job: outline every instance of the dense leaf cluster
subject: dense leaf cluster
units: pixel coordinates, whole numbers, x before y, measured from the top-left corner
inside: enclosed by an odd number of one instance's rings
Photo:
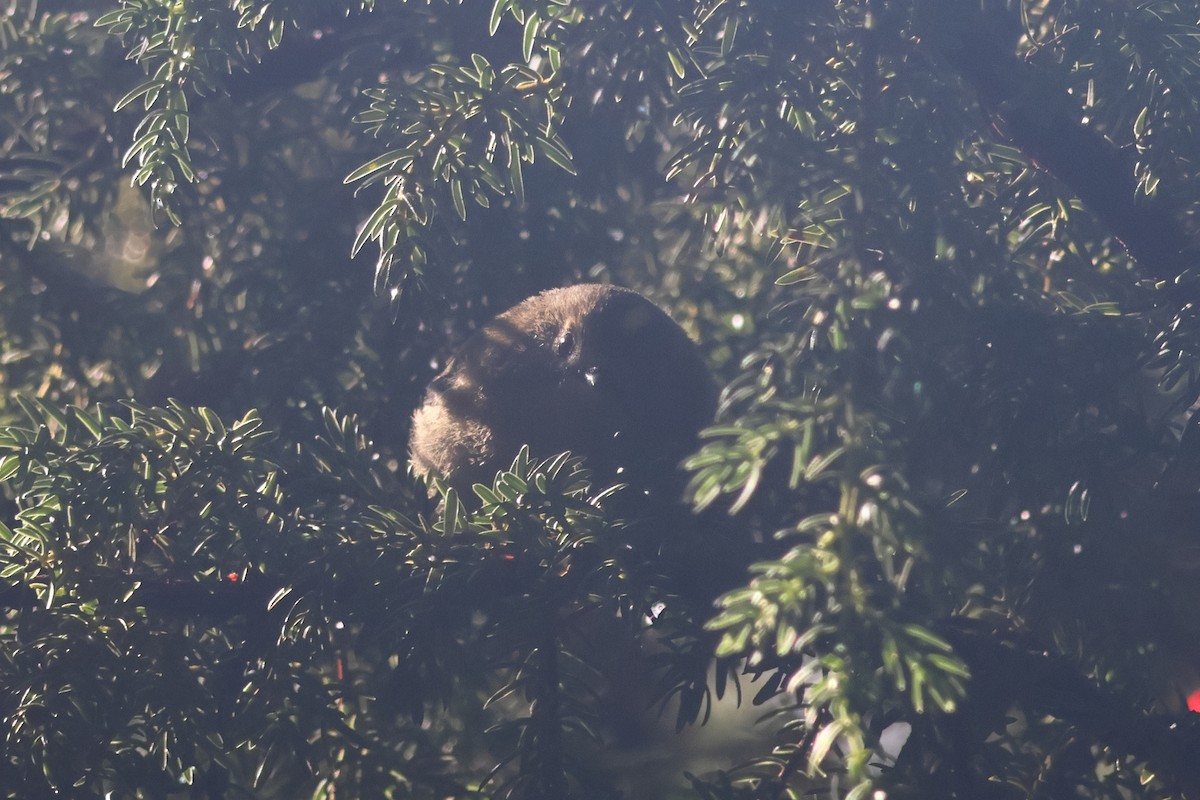
[[[287,452],[253,413],[227,427],[210,410],[181,407],[72,410],[67,416],[42,403],[25,402],[35,427],[8,429],[2,469],[22,508],[13,526],[0,528],[9,601],[21,617],[5,652],[4,716],[9,722],[3,772],[6,793],[33,797],[48,789],[79,794],[220,794],[237,785],[268,797],[296,792],[390,797],[403,784],[422,793],[476,797],[481,776],[468,771],[470,749],[484,747],[479,726],[488,728],[491,751],[502,755],[486,791],[504,796],[565,796],[568,777],[584,770],[563,744],[566,737],[592,735],[591,710],[575,701],[592,678],[572,650],[577,645],[625,647],[654,594],[634,541],[603,510],[608,492],[593,493],[579,463],[563,457],[538,465],[523,455],[489,487],[478,487],[483,507],[469,513],[452,490],[443,490],[443,512],[431,523],[429,502],[409,496],[406,508],[427,511],[415,519],[393,509],[402,495],[378,469],[355,422],[326,412],[327,433],[299,451]]]

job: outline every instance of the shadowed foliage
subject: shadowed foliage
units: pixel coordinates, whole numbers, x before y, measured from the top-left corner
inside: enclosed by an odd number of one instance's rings
[[[1200,155],[1200,17],[1191,3],[1078,0],[476,0],[377,3],[373,0],[0,0],[0,796],[139,798],[796,798],[1198,798],[1198,580],[1200,322],[1195,303]],[[540,452],[538,420],[559,424],[553,391],[521,385],[529,442],[467,480],[418,479],[406,464],[412,414],[453,354],[496,333],[496,315],[544,289],[610,283],[639,291],[683,328],[722,387],[714,419],[691,454],[644,460],[645,478],[575,454]],[[645,365],[637,337],[600,355]],[[646,424],[632,447],[666,434]]]

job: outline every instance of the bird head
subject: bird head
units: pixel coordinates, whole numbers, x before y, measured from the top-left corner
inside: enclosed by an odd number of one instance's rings
[[[542,292],[499,315],[468,341],[431,386],[424,405],[415,416],[410,450],[417,470],[447,474],[471,465],[477,475],[505,466],[526,443],[537,457],[569,450],[586,457],[591,468],[635,481],[663,468],[669,470],[694,447],[696,435],[715,413],[715,384],[695,345],[665,313],[637,292],[610,286],[589,284]]]

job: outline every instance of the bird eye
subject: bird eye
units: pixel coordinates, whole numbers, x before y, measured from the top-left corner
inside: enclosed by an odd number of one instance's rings
[[[569,357],[574,348],[574,336],[570,330],[562,332],[553,343],[553,350],[556,356],[563,358]]]

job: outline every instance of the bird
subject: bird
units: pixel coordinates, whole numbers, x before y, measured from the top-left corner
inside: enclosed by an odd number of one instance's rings
[[[592,474],[647,488],[660,482],[660,476],[677,472],[678,463],[697,448],[699,431],[713,420],[717,402],[717,385],[697,345],[662,309],[634,290],[603,284],[582,284],[540,292],[500,314],[469,338],[427,387],[423,400],[412,416],[408,453],[414,474],[426,479],[437,475],[465,496],[476,482],[490,486],[497,472],[510,466],[522,446],[528,446],[532,457],[546,458],[568,451],[583,458]]]
[[[494,318],[466,341],[431,382],[413,416],[408,449],[413,472],[422,478],[439,477],[470,503],[476,482],[491,486],[498,471],[508,468],[524,445],[533,458],[548,458],[568,451],[582,457],[593,481],[614,480],[629,486],[605,504],[622,522],[621,529],[645,559],[664,566],[650,570],[673,606],[709,614],[713,598],[729,581],[715,583],[712,575],[743,574],[742,560],[723,549],[728,537],[703,534],[704,526],[679,503],[684,481],[678,464],[698,447],[700,430],[714,420],[718,397],[717,384],[698,347],[664,311],[636,291],[609,285],[581,284],[535,294]],[[563,611],[562,631],[571,629],[570,641],[585,641],[597,672],[597,725],[629,752],[660,748],[667,735],[654,725],[658,715],[647,710],[651,672],[641,637],[629,638],[629,619]],[[580,552],[571,561],[578,572],[589,554]],[[597,754],[595,764],[601,772],[614,768]]]

